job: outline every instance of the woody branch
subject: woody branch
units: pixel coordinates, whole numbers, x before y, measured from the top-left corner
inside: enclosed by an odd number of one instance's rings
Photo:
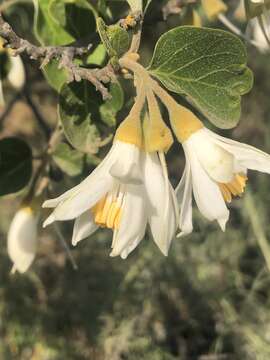
[[[115,80],[115,75],[112,66],[109,64],[102,68],[90,69],[81,67],[73,62],[75,58],[88,54],[91,48],[91,43],[86,47],[64,46],[37,46],[32,44],[27,40],[22,38],[17,35],[9,24],[4,19],[0,12],[0,35],[5,41],[4,46],[13,49],[15,52],[15,56],[22,53],[26,53],[30,58],[41,62],[41,68],[48,64],[51,60],[56,59],[59,61],[59,68],[62,68],[66,70],[68,74],[68,82],[86,80],[92,83],[95,87],[97,91],[99,91],[104,99],[110,98],[110,94],[104,84]]]

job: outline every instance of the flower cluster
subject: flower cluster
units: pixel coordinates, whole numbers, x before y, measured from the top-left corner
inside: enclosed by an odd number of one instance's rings
[[[154,241],[163,254],[167,256],[172,241],[176,234],[182,236],[191,233],[193,229],[192,216],[192,201],[193,197],[202,215],[210,221],[216,220],[224,232],[229,216],[228,205],[234,197],[242,195],[246,186],[248,169],[270,173],[270,156],[254,147],[222,137],[207,129],[194,113],[176,102],[150,75],[137,61],[137,56],[132,53],[120,59],[121,67],[133,72],[137,95],[129,114],[117,129],[111,149],[105,158],[87,178],[78,185],[56,198],[45,201],[42,207],[55,209],[44,223],[44,227],[56,221],[75,220],[72,239],[73,246],[93,234],[99,227],[108,228],[113,231],[111,256],[127,257],[143,239],[148,225]],[[12,221],[8,235],[8,253],[14,264],[13,271],[25,272],[34,260],[37,244],[38,212],[30,205],[19,210]],[[174,141],[173,134],[182,145],[186,160],[185,168],[178,186],[174,190],[169,180],[165,156]],[[160,108],[160,102],[167,109],[170,127],[164,122]]]
[[[57,198],[45,201],[42,207],[55,209],[45,222],[44,227],[55,221],[71,220],[75,219],[72,242],[73,245],[92,234],[100,227],[113,229],[112,249],[111,256],[119,255],[124,259],[143,240],[148,223],[154,241],[165,256],[168,254],[171,242],[176,233],[180,236],[192,232],[192,199],[193,195],[202,216],[211,221],[216,220],[224,232],[229,216],[229,210],[227,206],[235,196],[240,196],[244,191],[247,180],[247,170],[250,169],[270,173],[270,156],[256,148],[222,137],[207,129],[203,124],[191,111],[177,103],[148,73],[130,54],[120,60],[120,65],[133,72],[137,93],[137,97],[128,117],[122,122],[116,132],[111,150],[100,165],[81,183]],[[178,141],[182,144],[186,159],[186,165],[180,182],[174,191],[169,181],[165,158],[165,154],[170,148],[173,142],[172,129]],[[159,99],[167,109],[170,121],[171,129],[163,121],[158,101]]]

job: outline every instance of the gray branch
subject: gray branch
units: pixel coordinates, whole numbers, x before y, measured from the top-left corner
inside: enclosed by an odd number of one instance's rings
[[[0,12],[0,35],[5,41],[4,46],[15,50],[15,56],[25,52],[31,59],[41,61],[41,67],[46,66],[51,60],[55,59],[59,61],[59,68],[62,68],[66,70],[68,74],[68,82],[86,80],[92,83],[95,87],[102,95],[103,99],[107,99],[110,98],[110,94],[104,84],[115,80],[115,72],[110,64],[101,69],[92,69],[84,68],[74,63],[74,58],[88,54],[91,48],[91,44],[86,47],[64,46],[36,46],[32,44],[27,40],[21,38],[17,35],[9,24],[5,21]]]

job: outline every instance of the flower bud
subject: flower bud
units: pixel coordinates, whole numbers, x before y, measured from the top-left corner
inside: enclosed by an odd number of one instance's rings
[[[37,248],[37,244],[38,240],[37,235],[37,230],[38,216],[33,211],[30,207],[24,207],[17,211],[10,225],[8,233],[8,253],[11,260],[13,261],[14,265],[12,269],[12,272],[18,271],[22,273],[26,272],[34,260]]]

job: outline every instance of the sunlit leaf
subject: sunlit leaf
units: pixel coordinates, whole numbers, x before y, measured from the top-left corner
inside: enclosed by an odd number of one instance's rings
[[[251,88],[253,83],[253,78],[251,70],[246,66],[247,60],[246,50],[242,42],[235,36],[225,31],[203,28],[183,26],[174,29],[161,36],[156,46],[150,67],[150,71],[152,75],[160,80],[166,88],[174,92],[185,95],[217,126],[221,128],[230,128],[236,125],[239,119],[241,110],[241,96],[248,92]]]
[[[33,0],[35,9],[35,14],[34,29],[35,35],[39,41],[43,45],[63,45],[71,43],[75,38],[68,33],[64,28],[53,19],[49,11],[49,1],[45,0]]]
[[[82,172],[83,168],[83,159],[84,155],[82,153],[72,149],[69,145],[64,143],[60,143],[55,149],[52,155],[53,159],[57,165],[58,165],[61,170],[70,176],[76,176],[80,174]]]

